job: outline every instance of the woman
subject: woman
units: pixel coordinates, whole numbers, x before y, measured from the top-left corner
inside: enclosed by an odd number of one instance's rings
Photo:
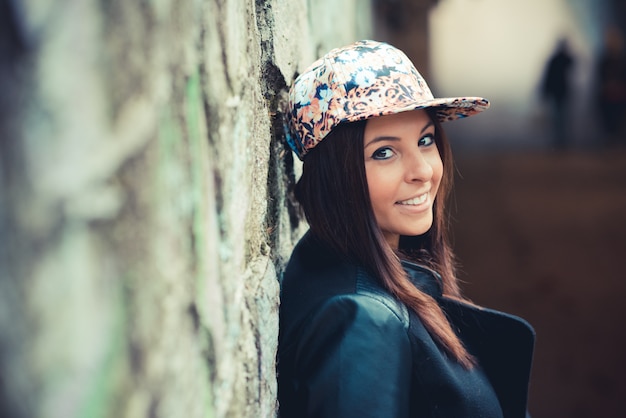
[[[310,227],[293,252],[282,281],[278,364],[280,417],[524,417],[534,336],[532,328],[520,318],[475,306],[462,297],[454,274],[453,257],[446,235],[445,201],[452,182],[452,157],[440,122],[472,115],[489,107],[483,98],[434,99],[424,80],[404,53],[385,43],[363,41],[329,52],[297,78],[290,92],[287,141],[303,162],[303,171],[295,191]]]

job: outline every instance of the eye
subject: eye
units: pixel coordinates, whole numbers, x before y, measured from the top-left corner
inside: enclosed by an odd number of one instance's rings
[[[372,154],[372,158],[376,160],[385,160],[391,158],[394,154],[391,148],[387,147],[383,147],[378,149]]]
[[[434,134],[430,133],[432,134],[427,134],[421,138],[420,138],[418,142],[418,146],[422,146],[426,147],[431,145],[435,143]]]

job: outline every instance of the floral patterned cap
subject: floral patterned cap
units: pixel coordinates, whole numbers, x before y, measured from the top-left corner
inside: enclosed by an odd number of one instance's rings
[[[425,108],[434,108],[438,119],[443,122],[473,115],[489,108],[489,103],[486,99],[478,97],[434,98],[425,81],[405,54],[389,44],[368,40],[363,40],[341,48],[334,49],[314,63],[297,77],[290,90],[287,116],[287,142],[300,159],[325,138],[332,129],[341,123],[362,120],[372,117]]]

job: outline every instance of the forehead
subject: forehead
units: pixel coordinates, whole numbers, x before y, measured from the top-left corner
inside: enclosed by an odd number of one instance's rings
[[[375,117],[368,119],[365,128],[365,136],[368,137],[392,133],[392,132],[400,130],[415,130],[420,131],[429,124],[432,124],[432,120],[426,111],[422,109],[410,111],[394,114]]]

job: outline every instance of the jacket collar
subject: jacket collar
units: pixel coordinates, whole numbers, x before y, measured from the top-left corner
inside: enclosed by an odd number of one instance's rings
[[[404,269],[407,274],[410,281],[421,291],[436,299],[442,297],[443,291],[443,285],[441,276],[436,272],[426,267],[416,263],[404,260],[400,261]]]
[[[307,231],[298,244],[293,252],[302,255],[301,261],[310,266],[320,266],[320,264],[332,264],[345,262],[312,234],[311,230]],[[401,260],[402,267],[407,274],[410,281],[421,291],[434,298],[438,298],[442,297],[443,291],[443,284],[441,276],[433,270],[420,264],[411,261]]]

